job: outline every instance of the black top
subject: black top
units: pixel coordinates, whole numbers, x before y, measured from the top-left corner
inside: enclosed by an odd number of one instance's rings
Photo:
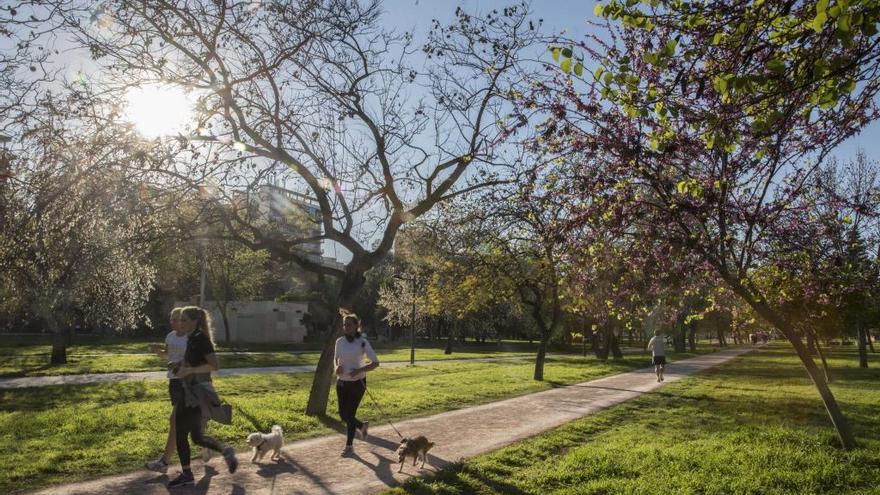
[[[207,363],[206,356],[215,352],[214,347],[209,337],[198,328],[189,335],[184,359],[189,366],[194,367]]]

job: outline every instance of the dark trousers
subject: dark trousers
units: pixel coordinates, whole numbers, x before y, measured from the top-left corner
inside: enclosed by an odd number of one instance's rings
[[[364,424],[356,418],[357,410],[366,389],[366,378],[355,381],[348,381],[338,380],[336,388],[340,417],[347,425],[347,438],[346,445],[352,445],[356,429],[361,428]]]
[[[224,448],[222,444],[210,437],[204,435],[204,429],[200,407],[187,407],[181,402],[177,407],[175,415],[176,441],[178,454],[181,464],[184,468],[188,468],[190,464],[191,453],[188,436],[192,436],[192,441],[197,445],[214,450],[218,452],[222,452]]]

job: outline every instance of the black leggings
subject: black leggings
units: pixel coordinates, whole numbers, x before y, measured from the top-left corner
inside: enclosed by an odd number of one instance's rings
[[[352,445],[356,429],[361,428],[364,424],[356,418],[357,410],[366,389],[366,378],[355,381],[348,381],[338,380],[336,388],[339,408],[339,414],[341,418],[347,425],[347,436],[346,445]]]
[[[177,405],[175,417],[176,438],[177,450],[182,467],[188,468],[190,464],[191,453],[188,439],[188,435],[191,435],[193,443],[200,446],[214,450],[218,452],[222,452],[224,448],[222,444],[210,437],[204,435],[203,422],[201,416],[201,408],[197,406],[195,407],[187,407],[182,403]]]

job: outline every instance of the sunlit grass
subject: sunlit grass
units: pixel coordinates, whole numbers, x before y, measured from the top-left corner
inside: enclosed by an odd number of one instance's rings
[[[106,337],[77,337],[77,341],[68,348],[68,364],[53,366],[48,365],[51,347],[46,336],[11,337],[0,334],[0,378],[98,373],[156,371],[164,369],[164,363],[149,350],[151,345],[162,340],[157,339]],[[315,343],[303,344],[227,344],[217,344],[222,368],[312,365],[317,363],[320,352]],[[416,361],[502,357],[526,357],[534,355],[538,345],[522,341],[490,341],[480,344],[471,342],[456,345],[453,354],[444,354],[445,343],[420,341],[416,350]],[[409,361],[410,350],[408,345],[396,343],[374,343],[381,361]],[[550,352],[558,354],[563,351],[575,354],[582,352],[582,348],[576,344],[565,349],[555,348]],[[623,348],[625,355],[645,354],[641,347]],[[707,342],[701,342],[698,348],[699,352],[713,349]]]
[[[862,446],[854,452],[842,452],[818,395],[791,350],[780,344],[741,357],[733,362],[664,387],[658,391],[501,450],[457,464],[428,480],[413,480],[390,494],[476,494],[499,493],[524,494],[807,494],[880,493],[880,436],[875,432],[880,419],[879,359],[872,355],[871,369],[859,369],[853,348],[830,351],[830,364],[836,381],[831,385]]]
[[[148,380],[83,386],[60,386],[0,391],[0,466],[0,493],[30,489],[46,485],[139,469],[145,461],[157,456],[163,448],[169,410],[165,381]],[[646,357],[639,356],[617,361],[600,362],[591,357],[564,356],[548,359],[545,371],[545,382],[532,381],[533,363],[529,360],[464,363],[447,363],[378,369],[370,375],[370,390],[393,420],[425,415],[501,399],[643,367],[647,364]],[[303,414],[312,374],[267,374],[216,378],[215,383],[222,396],[235,407],[234,422],[231,426],[211,425],[211,434],[242,449],[246,434],[256,430],[265,431],[276,423],[284,428],[287,441],[331,433],[336,422],[324,423]],[[380,418],[378,412],[368,399],[362,405],[362,418]],[[335,419],[335,399],[332,393],[328,410]]]

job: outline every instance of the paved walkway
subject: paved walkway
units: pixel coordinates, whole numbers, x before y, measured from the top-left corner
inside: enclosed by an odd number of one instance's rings
[[[397,427],[405,435],[425,435],[437,445],[430,453],[424,472],[408,463],[399,474],[395,450],[399,441],[392,429],[373,418],[369,442],[356,442],[354,458],[337,457],[345,440],[339,434],[286,444],[281,461],[251,465],[249,452],[238,455],[241,465],[236,475],[229,475],[220,457],[216,457],[203,466],[198,462],[192,466],[198,481],[194,488],[178,489],[172,493],[262,494],[371,494],[401,483],[410,477],[435,471],[451,462],[492,451],[664,386],[656,381],[651,367],[640,370],[478,406],[398,423]],[[145,471],[139,471],[85,482],[55,487],[38,493],[43,494],[116,494],[120,493],[167,494],[168,476]],[[667,366],[665,384],[718,365],[749,351],[754,348],[736,348],[675,362]],[[171,469],[169,475],[175,476],[178,469]]]
[[[77,385],[135,380],[154,379],[167,379],[167,371],[150,371],[148,372],[126,372],[110,373],[63,375],[11,378],[0,379],[0,389],[9,389],[52,386],[57,385]],[[260,367],[222,368],[214,376],[225,376],[259,374],[276,373],[310,373],[315,371],[316,364],[305,365]],[[442,360],[427,360],[415,361],[421,365],[430,365],[443,363],[479,362],[513,360],[533,359],[533,356],[470,358]],[[382,367],[396,367],[409,365],[409,361],[387,361],[382,363]]]

